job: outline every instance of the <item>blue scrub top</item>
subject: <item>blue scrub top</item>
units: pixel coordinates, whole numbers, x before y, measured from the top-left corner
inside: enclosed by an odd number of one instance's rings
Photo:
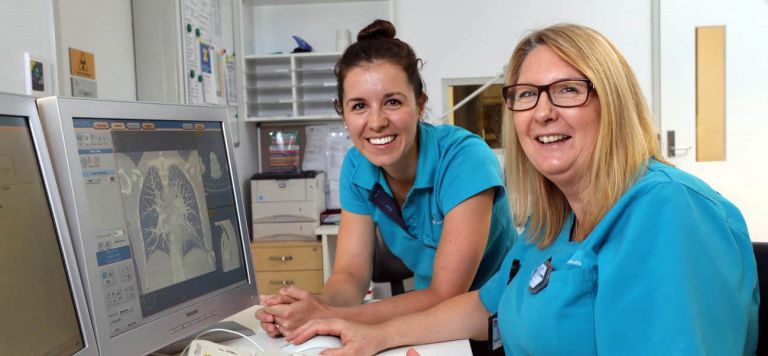
[[[507,355],[550,355],[566,353],[570,355],[719,355],[754,354],[756,347],[759,296],[755,261],[745,221],[736,207],[700,180],[673,167],[651,160],[645,174],[618,201],[582,243],[568,241],[573,220],[572,214],[554,243],[542,250],[526,240],[516,244],[507,256],[501,269],[480,291],[481,301],[490,313],[498,313],[500,333]],[[534,269],[550,258],[553,268],[547,285],[537,293],[530,292],[529,285]],[[508,284],[510,268],[516,258],[520,263],[518,272]]]
[[[342,166],[340,182],[340,197],[342,208],[356,214],[370,215],[379,228],[383,239],[392,252],[401,259],[414,273],[415,289],[427,288],[431,281],[436,250],[442,233],[444,216],[454,207],[471,197],[489,188],[496,188],[489,236],[484,255],[472,285],[471,290],[479,288],[498,270],[505,255],[517,235],[511,217],[500,165],[495,155],[481,138],[461,128],[450,125],[435,126],[421,121],[418,125],[418,161],[415,181],[401,210],[396,204],[382,169],[372,164],[355,148],[350,149],[346,155]],[[341,238],[360,238],[356,236],[344,236]]]

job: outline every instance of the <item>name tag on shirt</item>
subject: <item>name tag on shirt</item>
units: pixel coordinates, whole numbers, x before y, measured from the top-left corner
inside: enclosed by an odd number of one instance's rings
[[[488,330],[489,342],[488,344],[491,351],[497,350],[502,347],[502,343],[500,334],[498,326],[498,315],[493,313],[488,319]]]
[[[529,282],[529,288],[528,288],[531,293],[536,294],[546,287],[548,283],[550,275],[553,269],[550,259],[544,262],[537,267],[532,274],[531,278]]]

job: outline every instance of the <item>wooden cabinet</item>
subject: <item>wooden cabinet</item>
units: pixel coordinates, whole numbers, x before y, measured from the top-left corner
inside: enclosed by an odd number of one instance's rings
[[[261,294],[275,294],[281,288],[294,285],[315,294],[320,294],[323,284],[323,262],[321,241],[269,241],[267,242],[251,242],[251,250],[258,288]]]

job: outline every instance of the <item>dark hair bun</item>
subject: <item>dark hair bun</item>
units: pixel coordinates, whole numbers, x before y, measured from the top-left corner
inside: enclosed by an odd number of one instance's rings
[[[357,41],[362,41],[380,39],[390,39],[395,37],[396,31],[394,25],[390,22],[385,20],[377,19],[372,23],[367,26],[358,33],[357,37]]]

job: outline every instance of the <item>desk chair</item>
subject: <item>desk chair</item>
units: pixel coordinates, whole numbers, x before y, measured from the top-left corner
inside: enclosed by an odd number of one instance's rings
[[[372,276],[371,278],[374,283],[390,283],[392,296],[404,293],[405,291],[403,280],[407,279],[413,276],[413,272],[403,263],[401,259],[394,255],[388,247],[381,236],[379,229],[377,227],[375,236],[374,247]]]
[[[758,336],[757,355],[768,354],[768,242],[753,242],[753,247],[756,259],[760,293],[759,319],[758,326]]]

